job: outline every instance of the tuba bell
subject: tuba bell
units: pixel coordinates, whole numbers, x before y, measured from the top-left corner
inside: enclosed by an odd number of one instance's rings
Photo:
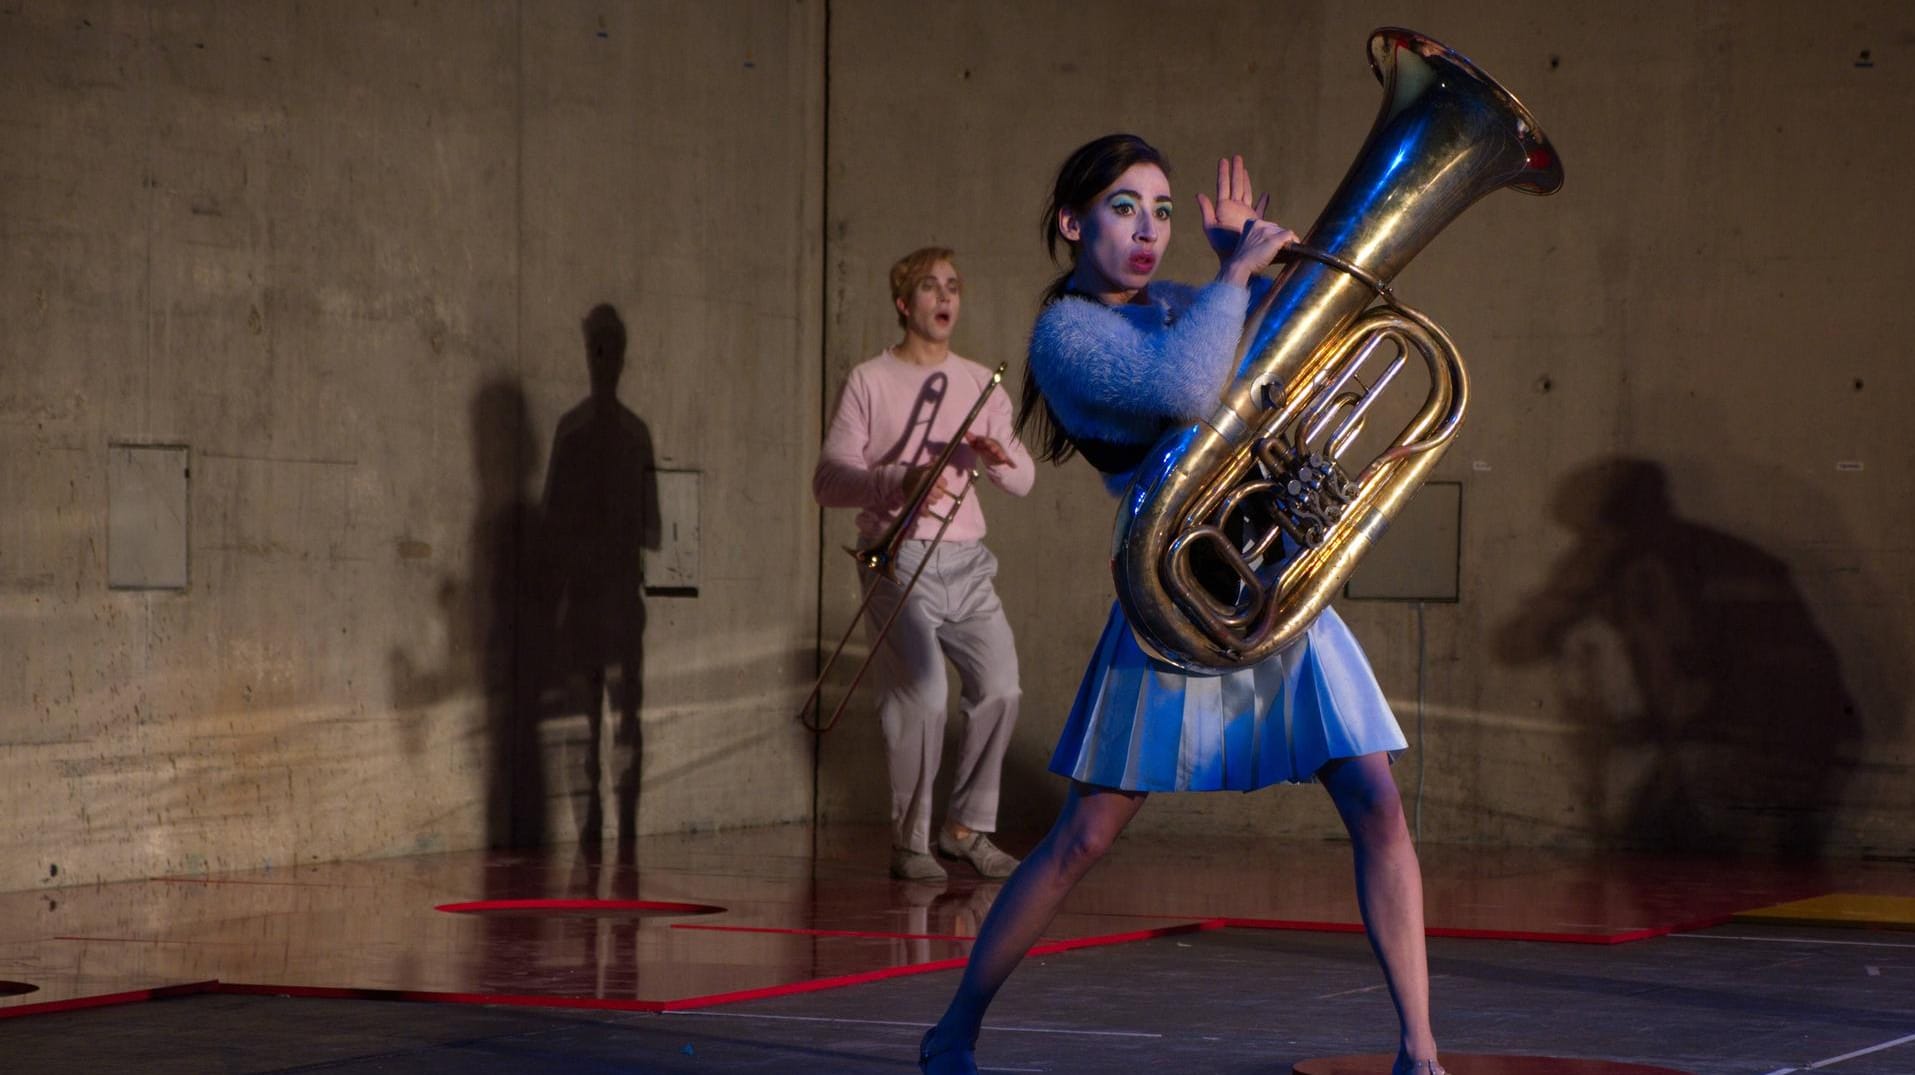
[[[1120,605],[1145,652],[1189,672],[1215,674],[1255,664],[1298,640],[1453,440],[1467,402],[1467,379],[1457,351],[1440,326],[1397,300],[1390,282],[1433,237],[1479,198],[1504,186],[1540,196],[1556,192],[1563,182],[1559,157],[1524,105],[1466,58],[1414,31],[1383,27],[1368,39],[1369,61],[1385,92],[1379,115],[1343,181],[1305,238],[1280,255],[1288,263],[1247,322],[1232,382],[1211,417],[1174,430],[1157,444],[1122,498],[1113,540],[1112,564]],[[1384,389],[1415,358],[1429,370],[1429,392],[1398,435],[1360,470],[1342,461]]]

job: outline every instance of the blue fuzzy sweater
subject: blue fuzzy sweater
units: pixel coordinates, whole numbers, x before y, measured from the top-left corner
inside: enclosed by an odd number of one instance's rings
[[[1200,288],[1172,282],[1152,283],[1144,293],[1148,301],[1112,307],[1082,296],[1065,296],[1042,310],[1033,328],[1028,351],[1029,368],[1060,426],[1069,437],[1132,444],[1152,443],[1168,425],[1209,416],[1234,372],[1235,353],[1254,291],[1259,298],[1270,282],[1254,277],[1250,289],[1217,282]],[[1116,492],[1128,481],[1129,474],[1106,475],[1106,484]]]

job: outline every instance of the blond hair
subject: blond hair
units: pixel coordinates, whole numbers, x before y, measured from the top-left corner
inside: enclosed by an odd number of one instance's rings
[[[949,248],[938,246],[926,246],[913,251],[897,261],[891,268],[889,278],[891,293],[895,307],[898,301],[906,299],[922,278],[930,273],[939,261],[951,262],[955,269],[955,252]],[[900,310],[897,315],[900,328],[906,324],[906,317]]]

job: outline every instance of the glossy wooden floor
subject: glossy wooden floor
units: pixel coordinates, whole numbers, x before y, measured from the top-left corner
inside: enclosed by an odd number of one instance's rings
[[[0,894],[0,1017],[183,991],[266,992],[321,996],[373,996],[661,1011],[697,1008],[951,967],[961,961],[998,888],[957,866],[946,885],[903,884],[885,877],[886,842],[882,830],[788,828],[648,839],[625,851],[590,856],[574,846],[519,853],[464,853]],[[1588,857],[1549,852],[1426,847],[1423,854],[1431,934],[1615,944],[1723,922],[1740,912],[1832,893],[1915,897],[1915,873],[1905,864],[1838,863],[1809,868],[1654,857]],[[1250,845],[1228,839],[1126,839],[1073,896],[1042,947],[1053,950],[1223,927],[1355,930],[1355,908],[1347,847],[1327,843]],[[499,911],[441,909],[481,901],[508,901]],[[572,905],[516,906],[510,901],[572,901]]]

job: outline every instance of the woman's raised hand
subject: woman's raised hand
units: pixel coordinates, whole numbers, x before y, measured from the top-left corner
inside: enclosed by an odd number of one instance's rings
[[[1254,219],[1246,222],[1234,252],[1224,260],[1218,278],[1239,286],[1247,286],[1250,276],[1271,264],[1284,247],[1296,241],[1297,237],[1291,230],[1273,222]]]
[[[1247,285],[1249,276],[1271,264],[1281,249],[1298,238],[1290,229],[1261,218],[1269,195],[1256,196],[1242,156],[1218,160],[1217,193],[1214,199],[1198,194],[1206,235],[1221,261],[1219,278],[1241,286]]]
[[[1242,155],[1218,161],[1216,195],[1214,200],[1201,193],[1197,195],[1206,236],[1221,261],[1227,261],[1237,249],[1247,223],[1253,220],[1260,220],[1269,196],[1256,197]]]

